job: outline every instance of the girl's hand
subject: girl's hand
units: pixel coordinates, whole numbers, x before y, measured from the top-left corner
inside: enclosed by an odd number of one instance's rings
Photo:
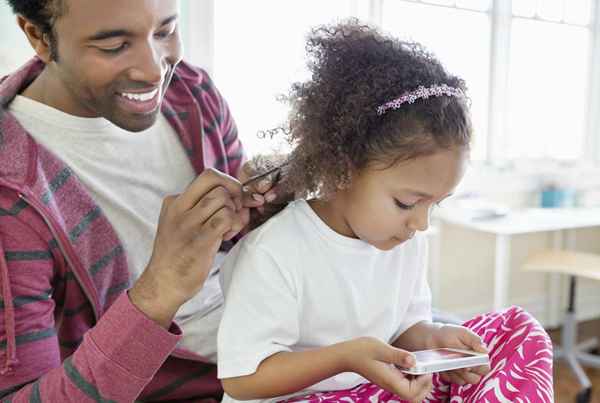
[[[414,366],[415,362],[414,356],[410,352],[396,348],[375,338],[369,337],[364,337],[347,342],[346,365],[349,371],[359,374],[373,383],[405,400],[412,402],[421,402],[432,391],[432,375],[413,376],[402,373],[398,368],[408,368]]]
[[[462,326],[450,325],[443,325],[435,330],[432,336],[432,348],[454,348],[467,350],[471,350],[482,353],[488,353],[488,349],[483,343],[480,337],[468,328]],[[483,366],[466,368],[445,372],[440,375],[445,381],[461,385],[468,384],[477,384],[490,370],[490,366]]]

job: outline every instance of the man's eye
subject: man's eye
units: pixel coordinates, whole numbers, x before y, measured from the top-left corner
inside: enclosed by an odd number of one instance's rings
[[[408,205],[403,203],[396,199],[395,198],[395,202],[398,207],[405,210],[409,210],[415,207],[415,205]]]
[[[176,28],[174,26],[172,29],[156,33],[155,36],[160,39],[164,39],[169,37],[174,34]]]
[[[123,43],[123,44],[117,47],[111,48],[100,48],[101,51],[105,53],[112,54],[116,54],[122,51],[128,47],[128,45],[127,43]]]

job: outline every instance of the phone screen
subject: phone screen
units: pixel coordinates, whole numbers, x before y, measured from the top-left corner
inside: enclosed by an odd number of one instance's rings
[[[471,357],[472,355],[460,352],[449,350],[441,349],[436,350],[432,350],[420,351],[414,353],[415,357],[418,362],[426,362],[443,360],[447,359],[460,358]]]

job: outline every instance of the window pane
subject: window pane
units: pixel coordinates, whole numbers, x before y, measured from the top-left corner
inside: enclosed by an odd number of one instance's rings
[[[277,101],[276,97],[281,94],[287,94],[292,82],[307,79],[305,40],[309,29],[316,25],[333,22],[337,19],[350,16],[353,0],[301,0],[294,1],[264,0],[257,2],[233,0],[217,0],[215,5],[215,80],[217,85],[229,104],[239,129],[240,136],[249,155],[268,152],[279,143],[280,139],[263,139],[256,135],[259,131],[273,128],[285,120],[290,107]]]
[[[34,55],[34,53],[24,34],[19,28],[16,22],[16,18],[13,13],[7,2],[0,1],[0,78],[18,68]]]
[[[455,2],[455,0],[426,0],[423,2],[427,3],[441,5],[445,5],[454,6]]]
[[[467,8],[475,10],[483,11],[487,11],[489,10],[491,5],[491,1],[489,0],[457,0],[455,4],[459,7]]]
[[[542,158],[575,159],[581,156],[584,144],[584,118],[588,60],[589,30],[585,28],[523,19],[513,19],[509,81],[510,94],[509,99],[508,140],[508,158]]]
[[[538,11],[540,18],[548,20],[559,21],[563,19],[563,0],[543,0],[539,3],[539,7]]]
[[[573,1],[565,2],[565,21],[575,24],[585,25],[589,23],[591,19],[591,10],[592,12],[591,4],[589,0],[577,0]]]
[[[488,99],[490,43],[490,24],[488,14],[474,12],[442,7],[430,6],[403,1],[393,0],[386,0],[383,6],[383,28],[395,35],[402,38],[409,38],[421,43],[437,55],[448,70],[466,80],[472,102],[472,115],[475,132],[474,145],[472,153],[472,159],[484,159],[486,150],[487,117]],[[452,29],[440,29],[440,27],[455,27]]]
[[[512,10],[514,15],[519,16],[528,17],[532,17],[536,14],[537,8],[537,0],[512,0]]]

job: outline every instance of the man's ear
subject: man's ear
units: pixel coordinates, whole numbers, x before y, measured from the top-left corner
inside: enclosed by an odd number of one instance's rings
[[[52,61],[50,39],[47,34],[43,33],[41,29],[38,26],[22,16],[18,14],[17,19],[18,24],[25,34],[32,47],[40,59],[47,64]]]

